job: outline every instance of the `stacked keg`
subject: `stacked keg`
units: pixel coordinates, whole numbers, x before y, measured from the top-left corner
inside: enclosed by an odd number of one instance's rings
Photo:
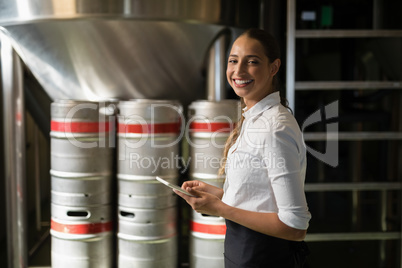
[[[191,179],[203,181],[209,184],[222,188],[224,180],[224,176],[218,174],[223,155],[224,145],[240,116],[240,102],[233,100],[224,100],[219,102],[207,101],[195,101],[189,107],[189,123],[190,129],[188,139],[191,151],[190,155],[191,159],[190,173]],[[190,227],[190,263],[193,268],[212,267],[224,267],[223,247],[226,230],[224,218],[202,214],[193,211]]]
[[[112,194],[114,151],[114,118],[115,113],[114,104],[84,101],[64,100],[57,100],[51,106],[51,224],[51,255],[52,267],[58,268],[63,267],[103,267],[108,268],[113,266],[113,224],[112,217],[113,213]]]
[[[119,105],[118,128],[118,152],[117,167],[118,189],[118,266],[123,268],[138,267],[144,268],[149,267],[177,267],[177,230],[176,226],[177,198],[170,188],[158,182],[154,177],[158,176],[174,184],[178,184],[178,172],[181,126],[182,108],[180,104],[174,101],[162,100],[143,100],[120,101]]]

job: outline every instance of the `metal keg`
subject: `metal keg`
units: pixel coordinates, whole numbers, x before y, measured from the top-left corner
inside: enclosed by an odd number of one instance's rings
[[[85,268],[90,267],[113,267],[113,228],[111,206],[107,205],[92,207],[73,207],[51,204],[51,255],[52,267],[69,267]]]
[[[51,252],[51,263],[53,268],[86,268],[91,267],[108,268],[113,267],[113,255],[111,254],[113,251],[113,232],[106,232],[91,236],[83,235],[75,235],[71,234],[66,236],[61,236],[56,232],[51,230],[52,235],[51,240],[52,247]]]
[[[112,180],[111,176],[78,177],[60,177],[55,175],[51,171],[51,203],[66,206],[89,206],[105,204],[112,204]]]
[[[151,100],[144,99],[140,100],[121,101],[118,106],[119,108],[118,125],[118,162],[117,166],[118,190],[118,204],[122,206],[136,208],[152,208],[156,209],[167,208],[175,205],[177,198],[170,189],[155,180],[155,176],[159,176],[177,183],[179,164],[179,147],[182,119],[182,107],[177,101],[161,100]]]
[[[177,199],[177,195],[169,188],[157,181],[154,176],[136,176],[132,175],[118,174],[118,204],[126,207],[150,209],[158,209],[169,208],[176,205]],[[177,177],[162,177],[173,184],[177,184]]]
[[[90,228],[94,226],[98,225],[103,228],[106,226],[112,226],[112,207],[109,205],[85,206],[79,207],[58,205],[51,202],[51,215],[52,221],[57,222],[74,225],[78,224],[78,225]],[[63,230],[68,231],[64,228]]]
[[[113,169],[114,143],[114,115],[115,111],[112,103],[99,103],[86,101],[64,100],[57,100],[51,104],[51,170],[54,172],[59,172],[58,176],[63,177],[88,176],[100,176],[110,175]]]
[[[167,195],[172,193],[172,189],[162,184],[155,179],[155,176],[139,176],[133,175],[119,174],[117,175],[118,181],[118,186],[119,192],[125,193],[129,193],[133,195],[139,195],[137,196],[145,195],[158,196],[162,196]],[[176,176],[170,177],[162,176],[163,179],[173,184],[177,184],[178,180]]]
[[[161,209],[142,209],[119,206],[118,209],[118,230],[119,234],[124,234],[129,235],[137,240],[152,240],[170,237],[176,234],[176,207],[173,207]]]
[[[190,224],[190,266],[194,268],[201,268],[205,267],[218,268],[224,267],[224,242],[226,230],[225,220],[221,217],[205,215],[193,211],[192,220]]]
[[[129,101],[121,101],[119,104],[118,129],[118,174],[130,174],[140,176],[177,176],[177,171],[179,167],[179,148],[182,119],[182,109],[181,105],[174,101],[156,100],[133,100]]]
[[[118,257],[118,267],[125,268],[152,268],[156,267],[173,268],[177,268],[178,255],[177,244],[178,243],[176,235],[167,238],[151,240],[139,240],[128,235],[120,233],[118,235],[118,244],[119,252]]]
[[[188,112],[189,118],[189,127],[186,133],[187,140],[190,146],[190,155],[191,159],[190,172],[190,178],[193,180],[200,180],[212,185],[222,188],[224,181],[224,176],[218,174],[223,156],[225,144],[231,132],[234,128],[240,117],[240,102],[235,100],[211,101],[196,101],[190,104]],[[225,222],[223,218],[199,214],[193,210],[190,228],[190,264],[192,268],[201,267],[224,267],[224,241],[226,230]]]
[[[217,102],[201,100],[191,103],[188,113],[189,117],[189,132],[186,133],[191,150],[190,156],[191,156],[190,174],[195,177],[209,179],[216,178],[222,159],[224,146],[228,137],[235,126],[240,116],[240,102],[235,100],[225,100]]]
[[[52,267],[112,267],[114,258],[113,243],[112,200],[114,160],[115,134],[115,105],[111,102],[100,103],[87,101],[65,100],[57,100],[51,106],[51,225],[51,251]]]
[[[177,236],[176,219],[177,209],[176,205],[177,197],[170,189],[156,180],[154,176],[159,176],[175,184],[178,182],[178,170],[181,164],[180,160],[179,145],[181,141],[181,126],[184,122],[182,114],[182,108],[180,104],[174,101],[162,100],[132,100],[119,102],[118,131],[118,163],[117,167],[118,191],[118,264],[121,268],[132,267],[177,267]]]

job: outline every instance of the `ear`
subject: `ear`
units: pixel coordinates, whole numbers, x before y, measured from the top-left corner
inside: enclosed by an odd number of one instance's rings
[[[281,63],[280,59],[276,59],[275,61],[271,63],[271,74],[272,76],[276,75],[276,74],[279,70]]]

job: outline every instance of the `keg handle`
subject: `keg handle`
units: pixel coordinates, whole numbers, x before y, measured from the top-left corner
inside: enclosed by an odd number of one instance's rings
[[[67,216],[70,217],[74,217],[79,218],[77,217],[89,218],[90,216],[90,212],[88,211],[67,211]]]
[[[120,211],[120,215],[123,217],[130,218],[134,218],[135,216],[135,214],[131,212]]]

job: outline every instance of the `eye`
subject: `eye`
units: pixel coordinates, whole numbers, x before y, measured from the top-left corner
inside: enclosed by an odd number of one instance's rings
[[[253,64],[258,64],[259,62],[255,60],[249,60],[248,63]]]
[[[237,60],[235,59],[230,59],[229,58],[228,63],[237,63]]]

